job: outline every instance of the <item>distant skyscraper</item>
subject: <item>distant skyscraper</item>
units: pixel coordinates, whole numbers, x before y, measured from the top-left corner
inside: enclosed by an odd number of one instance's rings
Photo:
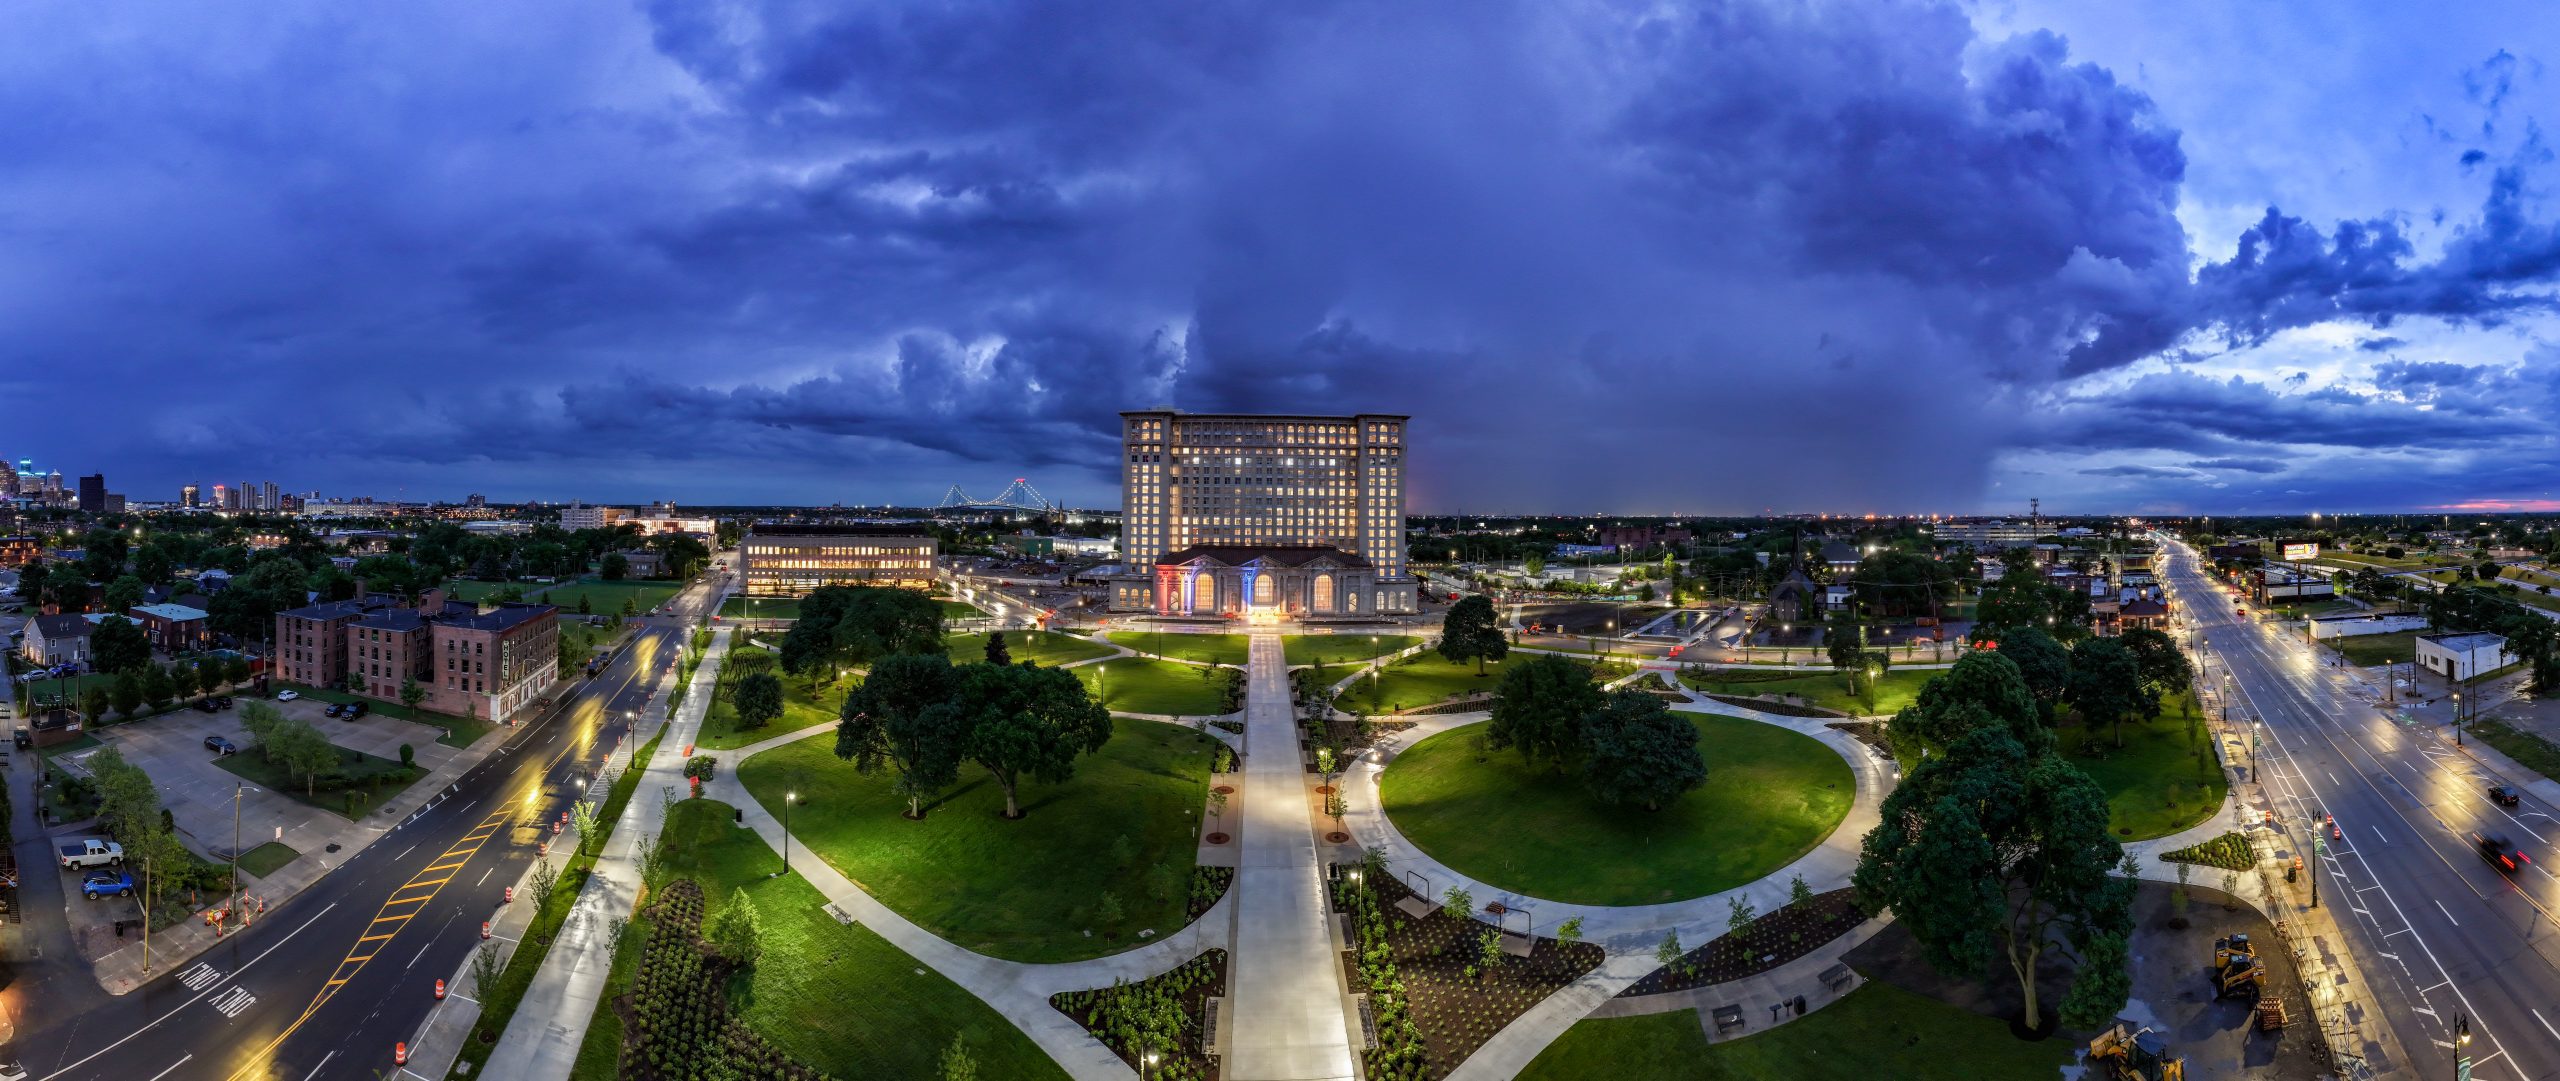
[[[103,474],[82,475],[78,480],[78,505],[81,512],[94,514],[105,512],[105,491]]]
[[[217,483],[212,487],[211,504],[214,509],[223,510],[238,509],[238,493],[226,485]]]
[[[268,511],[276,511],[282,509],[279,486],[270,480],[261,486],[261,504],[260,509]]]
[[[253,482],[244,482],[235,489],[239,502],[238,509],[246,509],[251,510],[258,509],[258,488]]]
[[[478,493],[472,493],[466,497],[465,506],[476,509],[485,507],[487,503],[485,495]]]
[[[200,493],[199,486],[194,484],[189,484],[182,487],[182,505],[187,508],[194,508],[199,506]]]

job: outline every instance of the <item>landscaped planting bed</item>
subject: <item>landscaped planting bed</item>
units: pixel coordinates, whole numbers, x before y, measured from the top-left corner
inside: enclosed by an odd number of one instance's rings
[[[1685,953],[1680,960],[1646,975],[1620,994],[1620,998],[1656,994],[1734,981],[1775,969],[1812,952],[1858,926],[1869,917],[1856,906],[1849,888],[1824,893],[1759,916],[1739,935],[1727,933]]]
[[[1412,892],[1376,866],[1360,874],[1341,874],[1333,884],[1336,910],[1345,914],[1353,932],[1354,950],[1345,956],[1346,976],[1354,992],[1369,994],[1379,1045],[1365,1052],[1366,1074],[1374,1081],[1421,1081],[1444,1076],[1499,1031],[1556,991],[1600,965],[1604,949],[1584,942],[1567,947],[1546,939],[1537,940],[1529,958],[1514,957],[1497,951],[1499,931],[1491,925],[1439,909],[1418,922],[1392,906]]]
[[[2255,864],[2255,856],[2247,839],[2239,832],[2227,832],[2215,838],[2192,846],[2161,854],[2160,858],[2166,862],[2198,864],[2234,871],[2247,871]]]
[[[1225,996],[1226,951],[1213,949],[1167,972],[1134,984],[1115,982],[1111,987],[1052,995],[1050,1004],[1085,1028],[1124,1061],[1150,1079],[1165,1081],[1213,1081],[1221,1075],[1206,1053],[1204,1022],[1208,998]],[[1149,1054],[1157,1058],[1151,1068],[1143,1064]]]
[[[1199,866],[1194,868],[1193,877],[1189,893],[1189,913],[1191,918],[1196,919],[1203,915],[1221,899],[1232,885],[1235,875],[1235,868],[1218,866]]]
[[[698,936],[705,911],[701,888],[689,878],[670,883],[643,914],[651,923],[632,990],[617,1003],[626,1034],[621,1076],[632,1081],[703,1081],[734,1078],[817,1079],[826,1075],[788,1058],[730,1015],[725,987],[734,966],[704,944]]]

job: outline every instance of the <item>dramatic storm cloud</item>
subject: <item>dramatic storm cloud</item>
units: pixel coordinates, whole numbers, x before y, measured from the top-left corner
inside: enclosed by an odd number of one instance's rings
[[[2539,197],[2552,165],[2529,109],[2546,96],[2538,41],[2453,41],[2390,72],[2405,97],[2329,57],[2308,28],[2256,47],[2305,60],[2298,82],[2338,81],[2337,128],[2384,118],[2392,131],[2334,145],[2263,132],[2200,48],[2072,22],[2084,13],[1906,3],[1507,4],[771,3],[367,8],[18,7],[0,16],[1,389],[18,420],[1,448],[156,499],[185,482],[255,480],[374,496],[910,502],[1026,476],[1057,497],[1110,504],[1117,410],[1152,407],[1413,413],[1417,508],[1508,510],[1969,510],[2045,498],[2084,509],[2404,506],[2546,497],[2554,466],[2551,319],[2560,237]],[[2322,164],[2364,153],[2352,184]]]

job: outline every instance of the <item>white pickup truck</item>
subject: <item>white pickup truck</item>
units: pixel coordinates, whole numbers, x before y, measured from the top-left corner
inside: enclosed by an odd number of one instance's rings
[[[58,850],[60,865],[63,869],[77,869],[109,865],[120,865],[124,858],[123,848],[118,843],[92,838],[86,838],[59,845]]]

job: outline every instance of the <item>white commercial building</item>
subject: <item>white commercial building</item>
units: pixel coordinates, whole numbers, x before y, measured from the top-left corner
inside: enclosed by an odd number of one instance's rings
[[[2416,659],[2420,666],[2454,680],[2466,680],[2483,673],[2503,668],[2516,662],[2506,649],[2508,639],[2492,633],[2475,632],[2420,635],[2416,641]]]
[[[571,505],[560,511],[560,528],[569,531],[606,528],[619,522],[627,515],[622,509],[607,507],[590,507],[574,501]]]
[[[1364,617],[1410,613],[1415,607],[1414,581],[1407,566],[1404,491],[1406,416],[1374,414],[1345,416],[1194,414],[1165,411],[1124,412],[1124,486],[1120,581],[1111,588],[1112,611],[1248,618]]]

